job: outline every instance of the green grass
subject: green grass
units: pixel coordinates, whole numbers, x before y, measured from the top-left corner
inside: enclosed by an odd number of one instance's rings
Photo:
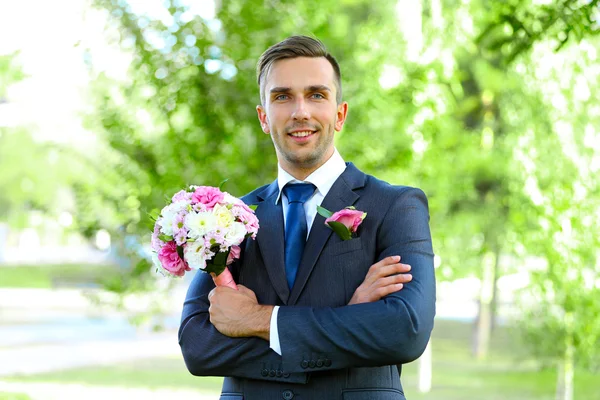
[[[28,395],[20,393],[19,393],[0,392],[0,400],[31,400],[31,399]]]
[[[222,377],[195,377],[188,372],[182,358],[164,358],[140,360],[108,366],[96,367],[87,367],[28,376],[13,376],[4,380],[34,382],[69,383],[79,383],[87,385],[141,387],[154,389],[168,387],[194,389],[207,392],[219,392],[222,384]]]
[[[0,267],[0,288],[45,288],[47,289],[59,287],[75,287],[92,284],[98,281],[109,274],[116,272],[116,267],[109,265],[94,265],[66,264],[64,265],[49,265],[31,266],[27,265],[19,266],[4,266]]]
[[[506,328],[498,328],[492,340],[492,349],[488,359],[481,362],[474,362],[470,356],[470,341],[471,325],[438,320],[432,341],[433,357],[433,390],[427,394],[419,394],[416,387],[417,373],[416,362],[404,366],[402,379],[407,397],[412,400],[554,400],[554,392],[556,385],[556,373],[552,370],[539,370],[534,362],[525,360],[523,348],[514,339],[514,334]],[[60,383],[74,382],[92,385],[114,385],[151,388],[166,387],[185,388],[208,392],[219,392],[222,379],[214,377],[202,378],[191,376],[180,358],[161,358],[124,363],[105,367],[76,368],[72,370],[21,377],[7,378],[14,381],[40,381]],[[584,371],[577,371],[575,378],[575,400],[600,400],[599,384],[600,376]]]

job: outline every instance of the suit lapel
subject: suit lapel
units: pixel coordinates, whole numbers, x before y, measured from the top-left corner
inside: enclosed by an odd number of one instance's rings
[[[312,226],[304,251],[296,279],[289,298],[288,304],[292,305],[296,303],[326,243],[333,232],[329,227],[325,225],[325,218],[317,214],[313,222]],[[361,197],[353,190],[364,186],[366,175],[360,171],[351,163],[347,163],[347,168],[336,181],[322,202],[321,206],[333,212],[337,211],[352,205]]]
[[[268,275],[277,294],[284,304],[287,304],[290,292],[288,286],[285,274],[284,261],[284,228],[282,206],[280,201],[277,205],[276,203],[279,190],[277,184],[277,180],[267,187],[265,191],[257,196],[264,201],[259,203],[255,213],[259,220],[260,227],[257,236],[257,240],[265,265]]]

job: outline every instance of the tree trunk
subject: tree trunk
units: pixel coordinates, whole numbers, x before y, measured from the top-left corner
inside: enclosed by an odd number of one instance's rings
[[[497,285],[500,274],[499,268],[500,264],[500,255],[501,251],[499,248],[495,250],[496,256],[494,266],[494,279],[492,292],[491,307],[491,333],[493,333],[495,329],[497,324],[498,308],[499,308],[498,301],[498,290]]]
[[[560,362],[558,368],[557,381],[556,400],[573,400],[574,392],[574,387],[573,383],[574,377],[574,348],[573,337],[568,328],[567,331],[567,336],[565,339],[565,353],[563,358]],[[568,313],[566,317],[567,321],[567,325],[569,325],[569,319],[572,318],[572,314]]]
[[[497,254],[493,252],[487,252],[482,259],[482,275],[478,317],[475,322],[475,326],[473,346],[473,356],[479,360],[484,359],[487,355],[491,333],[491,323],[492,319],[491,306],[494,291],[493,288],[495,281],[494,277]]]
[[[424,352],[418,361],[418,391],[422,393],[426,393],[430,392],[432,385],[432,361],[431,338],[428,343]]]

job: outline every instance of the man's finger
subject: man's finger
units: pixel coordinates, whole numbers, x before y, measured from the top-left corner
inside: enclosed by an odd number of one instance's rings
[[[398,284],[387,285],[387,286],[379,288],[375,291],[375,294],[379,297],[375,300],[378,300],[392,293],[394,293],[402,289],[403,288],[403,284],[402,283],[398,283]]]
[[[397,263],[400,261],[401,257],[399,256],[390,256],[381,260],[374,264],[370,267],[370,270],[375,271],[379,269],[384,266]]]
[[[383,267],[378,271],[378,275],[381,277],[393,275],[401,273],[406,273],[410,271],[412,267],[410,265],[406,264],[399,263],[397,264],[387,265]]]
[[[382,276],[381,270],[387,266],[396,264],[400,261],[401,257],[399,256],[389,256],[372,265],[369,270],[365,278],[365,282],[372,282],[379,277]]]
[[[208,299],[210,300],[212,296],[214,296],[216,288],[216,287],[210,291],[208,295]]]
[[[410,282],[412,279],[412,275],[410,274],[397,274],[399,275],[394,275],[383,278],[380,278],[377,282],[377,286],[384,287],[397,284],[402,284]]]

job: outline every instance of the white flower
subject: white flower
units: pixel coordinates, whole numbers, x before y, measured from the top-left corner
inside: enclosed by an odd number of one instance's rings
[[[201,213],[189,212],[185,218],[185,225],[189,231],[189,236],[196,239],[201,237],[207,233],[215,229],[217,225],[217,220],[214,214],[210,212],[199,212]]]
[[[227,228],[234,222],[235,218],[229,209],[225,206],[224,206],[218,204],[214,206],[213,212],[216,218],[217,223],[218,227]]]
[[[185,247],[184,252],[184,257],[187,262],[189,267],[195,270],[199,269],[203,269],[206,267],[204,246],[202,241],[198,241],[196,242],[188,242]]]
[[[161,232],[167,235],[173,235],[173,222],[177,214],[181,211],[185,210],[188,206],[188,201],[179,201],[170,204],[164,207],[161,211],[161,218],[158,219],[157,222],[161,227]]]
[[[241,205],[245,203],[240,199],[229,194],[230,193],[224,192],[224,201],[226,204],[237,205]]]
[[[233,222],[225,234],[225,240],[227,245],[230,246],[235,245],[239,245],[244,239],[247,233],[246,227],[243,223],[237,222]]]

